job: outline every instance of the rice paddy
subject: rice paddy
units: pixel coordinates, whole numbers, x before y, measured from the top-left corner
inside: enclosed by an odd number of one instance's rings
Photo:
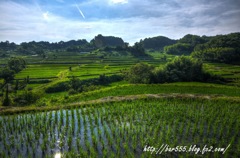
[[[217,152],[207,152],[202,156],[215,157],[238,157],[240,146],[239,132],[240,126],[240,111],[239,104],[221,101],[215,102],[208,100],[164,98],[166,99],[142,99],[133,101],[113,102],[98,104],[69,109],[63,109],[55,111],[24,114],[5,116],[0,116],[0,124],[2,128],[0,128],[0,157],[54,157],[55,155],[81,157],[156,157],[163,156],[172,157],[187,156],[192,157],[196,155],[201,156],[201,154],[196,154],[193,152],[163,152],[162,155],[151,154],[151,152],[144,152],[144,146],[149,145],[159,147],[163,144],[167,144],[172,147],[179,145],[189,146],[194,145],[202,148],[205,145],[216,147],[225,147],[230,144],[232,144],[225,153]]]

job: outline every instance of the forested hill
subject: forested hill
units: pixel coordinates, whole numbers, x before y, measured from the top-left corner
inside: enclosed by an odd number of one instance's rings
[[[177,43],[167,46],[164,47],[164,53],[168,54],[177,55],[190,55],[196,58],[199,58],[206,61],[216,62],[229,63],[236,64],[240,64],[240,33],[230,33],[232,34],[223,35],[211,36],[213,37],[201,36],[193,35],[189,34],[178,40]]]
[[[178,41],[176,40],[174,40],[167,37],[161,36],[156,36],[158,37],[146,38],[145,39],[140,41],[140,42],[146,50],[147,49],[154,50],[158,50],[162,51],[164,48],[166,46],[174,44]]]
[[[118,46],[123,47],[125,45],[123,40],[122,39],[122,38],[111,36],[103,36],[100,34],[98,35],[92,40],[91,40],[90,44],[91,42],[95,47],[99,48],[108,47],[116,47]]]
[[[194,51],[190,54],[194,57],[200,58],[206,61],[217,62],[229,63],[240,64],[240,33],[230,33],[232,34],[224,35],[220,35],[210,38],[212,39],[207,42],[202,44],[197,45],[194,47]]]
[[[144,49],[150,51],[158,51],[163,52],[167,54],[178,55],[192,55],[193,57],[200,58],[207,61],[219,62],[230,63],[239,63],[240,59],[240,33],[232,33],[225,35],[220,35],[208,37],[209,36],[202,36],[187,34],[182,38],[178,40],[169,39],[168,37],[160,36],[150,38],[146,38],[137,42],[131,47],[128,46],[128,43],[124,42],[122,38],[119,37],[98,35],[93,39],[89,42],[84,39],[80,40],[71,40],[66,42],[62,41],[54,43],[44,41],[38,42],[33,41],[31,42],[24,42],[20,44],[11,43],[7,41],[3,42],[0,42],[0,57],[5,57],[8,55],[13,54],[26,55],[43,54],[47,52],[85,52],[89,52],[99,48],[105,48],[124,51],[129,51],[135,56],[144,56]]]

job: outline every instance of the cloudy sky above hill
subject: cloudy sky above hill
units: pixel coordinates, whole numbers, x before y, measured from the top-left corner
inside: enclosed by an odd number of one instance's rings
[[[152,37],[160,35],[175,39],[178,39],[187,34],[208,35],[225,34],[233,32],[240,32],[240,0],[140,0],[52,0],[0,0],[0,41],[9,41],[18,43],[32,41],[48,41],[52,42],[65,41],[75,39],[86,39],[89,41],[99,34],[106,36],[110,35],[115,36],[122,37],[124,41],[131,43],[131,44],[147,37]]]

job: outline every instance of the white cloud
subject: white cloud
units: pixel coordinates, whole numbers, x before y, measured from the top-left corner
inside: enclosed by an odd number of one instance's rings
[[[128,3],[128,0],[110,0],[111,3],[116,4],[124,4]]]
[[[49,12],[48,11],[42,14],[44,19],[47,20],[49,20]]]

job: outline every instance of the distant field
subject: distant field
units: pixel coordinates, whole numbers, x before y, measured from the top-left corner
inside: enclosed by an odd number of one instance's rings
[[[26,78],[28,75],[31,78],[46,78],[57,77],[57,76],[59,72],[64,70],[68,70],[71,65],[66,65],[68,64],[63,65],[63,64],[61,65],[57,64],[59,65],[50,64],[52,65],[43,64],[41,65],[27,65],[27,68],[20,72],[21,73],[16,74],[15,78],[17,79]]]
[[[214,74],[219,75],[230,81],[232,81],[234,83],[238,85],[240,85],[240,65],[234,65],[219,63],[205,63],[204,66],[205,69],[210,72]]]
[[[118,73],[122,69],[126,69],[138,62],[144,62],[158,66],[164,62],[154,59],[148,59],[146,58],[138,59],[131,57],[113,57],[105,58],[101,59],[97,57],[87,56],[83,56],[77,55],[79,56],[60,56],[55,59],[43,59],[40,57],[35,57],[29,56],[24,58],[28,62],[27,68],[22,71],[15,76],[16,79],[22,79],[28,76],[31,78],[55,78],[64,73],[65,76],[77,76],[83,79],[89,78],[93,78],[102,74],[114,74]],[[70,72],[69,67],[72,67],[71,71]]]
[[[129,68],[131,66],[122,66],[124,65],[116,66],[112,66],[104,64],[85,64],[78,66],[80,65],[68,64],[43,64],[41,65],[35,64],[33,65],[27,65],[27,68],[22,71],[15,76],[16,79],[22,79],[27,77],[28,76],[31,78],[41,78],[39,79],[48,78],[56,78],[62,76],[60,75],[65,75],[65,77],[70,76],[77,76],[82,78],[83,79],[88,78],[92,78],[100,75],[101,74],[108,74],[119,73],[120,70],[125,68]],[[69,67],[71,67],[71,71],[70,72]],[[60,74],[63,73],[65,74]]]
[[[232,65],[228,64],[216,63],[207,63],[203,65],[205,66],[204,67],[209,71],[222,76],[226,78],[232,79],[235,78],[240,78],[240,65]]]

